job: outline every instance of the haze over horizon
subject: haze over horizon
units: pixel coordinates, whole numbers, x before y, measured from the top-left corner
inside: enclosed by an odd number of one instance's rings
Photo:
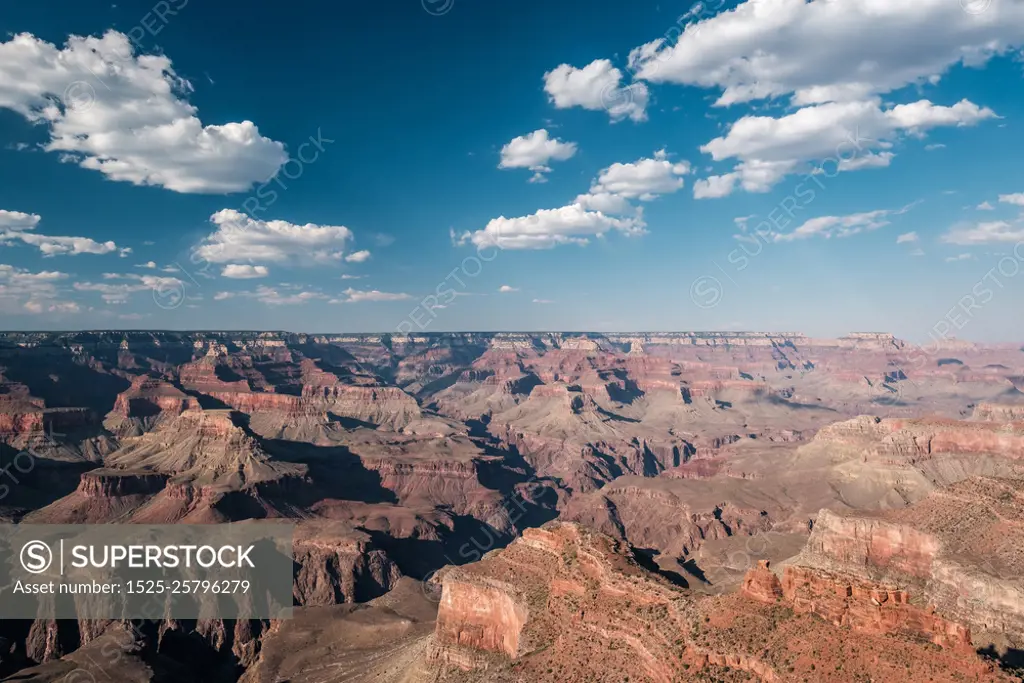
[[[158,12],[145,0],[52,11],[40,3],[9,7],[0,26],[0,329],[279,329],[341,332],[759,330],[833,337],[857,330],[881,330],[918,343],[945,336],[983,343],[1024,339],[1024,322],[1015,308],[1022,294],[1024,181],[1014,152],[1024,105],[1018,93],[1024,5],[1012,0],[926,0],[876,18],[856,1],[831,14],[804,0],[624,6],[600,0],[583,16],[571,2],[514,8],[461,2],[411,2],[399,9],[365,6],[325,9],[252,3],[244,12],[181,0]]]

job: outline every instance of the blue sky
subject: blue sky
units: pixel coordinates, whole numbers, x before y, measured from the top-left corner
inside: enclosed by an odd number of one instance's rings
[[[796,330],[820,336],[879,329],[920,342],[942,335],[987,341],[1022,339],[1024,181],[1019,153],[1024,5],[1020,0],[911,0],[891,7],[867,0],[767,0],[705,5],[595,1],[582,13],[577,2],[499,3],[428,0],[387,5],[252,2],[242,11],[196,0],[117,1],[55,12],[40,2],[7,7],[0,25],[0,327],[12,329],[132,328],[275,329],[314,331],[571,330]]]

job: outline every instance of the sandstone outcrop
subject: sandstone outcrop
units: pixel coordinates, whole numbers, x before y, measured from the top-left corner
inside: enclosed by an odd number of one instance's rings
[[[969,627],[976,646],[997,648],[1018,647],[1024,640],[1024,559],[1019,549],[1024,541],[1024,487],[1019,480],[970,478],[937,492],[908,508],[890,510],[869,515],[851,514],[839,515],[823,510],[818,516],[805,550],[790,561],[793,567],[852,575],[858,579],[897,585],[933,605],[939,615]]]
[[[756,569],[746,591],[756,596],[697,597],[640,568],[629,549],[615,540],[573,524],[557,523],[526,531],[515,543],[475,564],[443,571],[436,579],[443,586],[435,634],[436,644],[427,659],[441,670],[441,680],[560,681],[619,680],[668,682],[689,679],[700,672],[712,676],[743,675],[735,680],[788,681],[815,680],[817,668],[826,665],[842,671],[843,680],[900,680],[912,667],[917,674],[938,681],[1007,679],[967,649],[937,650],[922,646],[917,628],[934,628],[937,637],[945,622],[904,605],[897,594],[873,595],[894,603],[873,623],[853,599],[840,626],[808,611],[785,607],[782,587],[767,566]],[[944,636],[959,645],[960,630],[950,627]],[[858,618],[864,619],[864,629],[847,627]],[[802,585],[793,591],[802,596],[807,590]],[[771,578],[756,576],[765,571]]]

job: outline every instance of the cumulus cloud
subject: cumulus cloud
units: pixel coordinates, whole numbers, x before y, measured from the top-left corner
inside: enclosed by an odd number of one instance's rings
[[[1005,194],[998,197],[999,202],[1024,207],[1024,193],[1016,193],[1012,194]]]
[[[158,186],[185,193],[224,193],[245,191],[255,183],[268,179],[288,159],[283,144],[263,137],[251,121],[203,126],[196,107],[186,102],[193,85],[175,73],[167,56],[135,54],[130,39],[122,33],[110,30],[101,37],[70,36],[63,49],[25,32],[0,45],[0,105],[49,130],[50,138],[44,149],[60,153],[62,160],[73,161],[83,168],[99,171],[112,180]]]
[[[674,193],[683,187],[684,181],[682,177],[690,172],[690,165],[687,161],[670,162],[666,150],[661,150],[655,153],[654,158],[643,158],[633,163],[615,163],[601,171],[591,188],[589,194],[596,197],[607,195],[630,199],[650,200],[661,194]]]
[[[362,263],[370,259],[371,255],[371,252],[367,250],[361,250],[347,255],[344,260],[347,262],[356,263]]]
[[[248,264],[227,264],[223,269],[221,275],[224,277],[234,279],[252,279],[265,277],[269,275],[269,269],[265,266],[256,266]]]
[[[789,95],[795,105],[859,100],[894,91],[909,84],[935,82],[954,64],[977,66],[1024,43],[1024,5],[1018,2],[991,2],[984,13],[973,14],[963,11],[961,3],[938,0],[811,2],[804,0],[747,0],[735,8],[688,26],[673,44],[663,38],[634,49],[629,62],[638,79],[721,89],[718,106]]]
[[[509,293],[518,292],[519,288],[507,285],[503,285],[497,290],[501,293]]]
[[[1024,241],[1024,226],[1019,224],[1015,225],[1005,221],[991,221],[973,224],[954,226],[942,237],[942,241],[949,244],[962,245],[970,245],[993,244]]]
[[[935,126],[965,126],[995,115],[992,111],[964,100],[952,106],[940,106],[926,100],[882,108],[880,97],[910,85],[936,84],[953,65],[980,66],[996,55],[1014,52],[1024,43],[1024,5],[1018,2],[993,2],[981,13],[965,12],[960,4],[936,0],[908,0],[898,3],[880,3],[875,0],[814,1],[800,0],[747,0],[732,9],[690,24],[676,40],[662,38],[638,47],[630,53],[629,64],[637,80],[695,86],[719,91],[718,106],[788,97],[790,105],[803,108],[784,117],[746,116],[737,121],[727,135],[712,141],[702,149],[717,160],[736,159],[731,171],[694,182],[695,198],[725,197],[740,187],[749,192],[766,192],[786,175],[807,170],[807,162],[836,156],[836,147],[853,134],[869,139],[857,153],[838,162],[840,172],[888,166],[895,155],[890,149],[898,137],[919,136]],[[927,150],[942,148],[933,143]]]
[[[575,197],[574,203],[588,210],[602,212],[608,214],[618,215],[632,212],[634,208],[632,204],[622,196],[603,192],[595,193],[592,192]]]
[[[608,59],[598,59],[580,69],[567,64],[562,64],[544,75],[544,88],[554,106],[561,109],[577,106],[593,111],[607,110],[613,122],[628,118],[636,122],[645,121],[649,94],[647,86],[642,83],[622,84],[623,76],[621,71],[613,66]]]
[[[299,225],[280,220],[267,221],[256,219],[233,209],[224,209],[212,215],[210,220],[217,228],[194,250],[197,256],[211,263],[229,263],[243,261],[271,263],[321,263],[338,261],[343,257],[346,244],[353,236],[348,227],[310,224]]]
[[[784,242],[819,237],[827,239],[834,237],[840,238],[847,237],[863,232],[876,230],[891,223],[888,219],[892,216],[904,214],[912,208],[913,204],[894,210],[878,210],[842,216],[823,216],[808,220],[789,233],[773,233],[772,238],[777,242]],[[916,240],[916,233],[908,233],[897,238],[897,242],[906,241],[912,241],[905,235],[913,235]]]
[[[361,291],[353,288],[349,288],[344,291],[345,299],[338,299],[332,300],[332,303],[346,303],[400,301],[410,299],[413,297],[406,293],[392,293],[375,290]]]
[[[29,214],[21,212],[4,210],[0,210],[0,229],[5,230],[17,231],[24,230],[32,230],[37,226],[41,219],[40,215],[34,214]]]
[[[589,243],[589,238],[601,236],[611,230],[617,230],[628,235],[644,234],[645,224],[640,216],[620,218],[607,215],[599,211],[589,211],[577,202],[566,206],[554,209],[543,209],[527,216],[508,218],[503,216],[490,220],[483,230],[463,234],[460,241],[468,241],[479,247],[496,247],[506,249],[544,249],[566,244],[584,245]]]
[[[553,161],[563,161],[573,157],[577,150],[576,143],[562,141],[551,137],[546,129],[540,129],[523,136],[516,137],[502,147],[499,168],[505,169],[526,168],[534,172],[531,182],[542,182],[546,180],[544,174],[551,171],[549,164]]]
[[[995,209],[993,205],[987,201],[981,203],[975,208],[978,210],[987,211],[991,211]]]
[[[916,232],[912,231],[913,232],[904,233],[899,235],[896,240],[896,244],[911,243],[916,243],[919,241],[919,237]]]
[[[715,161],[739,160],[732,172],[697,181],[694,193],[697,198],[722,197],[732,193],[737,185],[749,192],[766,192],[790,173],[811,171],[810,161],[822,161],[821,170],[825,172],[849,171],[888,166],[895,155],[888,149],[904,135],[922,135],[926,130],[938,126],[968,126],[997,116],[992,110],[964,100],[950,106],[941,106],[925,100],[883,109],[879,100],[866,101],[832,102],[803,108],[781,117],[747,115],[733,123],[726,134],[703,145],[701,151],[712,156]],[[834,159],[833,165],[826,167],[828,159]]]
[[[666,150],[660,150],[651,157],[628,163],[616,163],[600,171],[587,193],[579,195],[568,205],[553,209],[542,209],[530,215],[512,218],[500,217],[490,220],[483,230],[463,233],[460,237],[451,230],[452,242],[457,245],[470,242],[479,247],[493,246],[511,249],[544,249],[566,244],[587,245],[592,237],[601,237],[613,229],[629,236],[638,236],[646,233],[642,207],[634,205],[633,201],[650,201],[661,195],[675,192],[684,186],[683,176],[691,172],[687,161],[670,161]]]
[[[8,211],[0,211],[0,245],[10,244],[17,241],[36,247],[46,258],[58,255],[107,254],[120,250],[112,240],[101,243],[86,237],[58,236],[46,236],[34,232],[41,219],[39,215]],[[123,250],[122,255],[131,249]]]
[[[157,264],[153,261],[149,261],[142,264],[138,264],[134,267],[140,268],[151,269],[157,269]]]

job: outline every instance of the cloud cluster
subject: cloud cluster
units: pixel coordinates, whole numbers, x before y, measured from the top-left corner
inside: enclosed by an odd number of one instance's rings
[[[0,210],[0,245],[10,244],[18,241],[35,247],[46,257],[62,255],[97,254],[101,255],[120,251],[122,256],[132,253],[130,248],[120,249],[112,240],[101,243],[86,237],[60,236],[50,236],[38,234],[34,232],[41,219],[39,215],[12,211]]]
[[[909,212],[912,204],[895,210],[878,210],[842,216],[825,216],[809,219],[789,233],[775,233],[771,236],[775,242],[785,242],[818,237],[829,239],[833,237],[841,238],[850,236],[863,232],[876,230],[890,224],[889,217]],[[897,237],[897,243],[916,240],[916,233],[908,233]]]
[[[749,192],[767,192],[788,174],[811,171],[810,162],[837,157],[836,172],[888,166],[895,155],[889,150],[902,135],[920,135],[928,129],[939,126],[968,126],[997,116],[991,109],[963,100],[951,106],[939,106],[925,99],[884,109],[878,100],[834,102],[804,107],[791,114],[777,118],[768,116],[744,116],[732,124],[726,134],[703,145],[700,150],[718,161],[734,159],[738,161],[732,172],[696,181],[695,198],[711,198],[727,196],[738,186]]]
[[[1019,242],[1024,240],[1024,226],[1020,222],[1012,223],[1005,221],[989,221],[965,225],[954,226],[942,237],[942,241],[949,244],[964,245],[999,244]]]
[[[245,191],[257,182],[266,181],[288,159],[283,144],[263,137],[251,121],[203,126],[196,108],[185,100],[193,86],[175,73],[167,56],[135,54],[128,36],[111,29],[101,37],[70,36],[63,49],[25,32],[0,44],[0,108],[11,109],[32,122],[47,127],[51,136],[45,148],[82,167],[101,172],[112,180],[158,186],[184,193],[225,193]]]
[[[638,234],[644,231],[645,225],[640,217],[613,217],[599,211],[591,211],[577,203],[554,209],[543,209],[527,216],[508,218],[503,216],[490,220],[483,230],[464,234],[461,241],[469,241],[478,247],[496,247],[504,249],[543,249],[568,244],[587,245],[590,237],[601,236],[611,230],[618,230],[626,234]]]
[[[257,289],[249,291],[227,292],[219,292],[213,296],[215,301],[221,301],[239,297],[244,298],[250,298],[271,306],[292,305],[299,305],[311,301],[328,299],[328,297],[322,293],[314,291],[301,291],[293,293],[282,293],[273,287],[261,285]]]
[[[252,279],[265,277],[269,275],[269,269],[265,266],[256,266],[248,264],[227,264],[221,272],[221,276],[230,279]]]
[[[345,248],[353,236],[348,227],[310,224],[298,225],[282,220],[259,220],[232,209],[224,209],[212,215],[209,220],[217,227],[195,250],[196,256],[210,263],[227,264],[249,261],[252,265],[272,263],[292,264],[337,262],[345,257]],[[361,254],[353,260],[366,260]]]
[[[546,182],[545,174],[551,171],[549,164],[553,161],[564,161],[574,156],[577,150],[576,143],[562,141],[551,137],[546,129],[539,129],[524,136],[518,136],[502,147],[499,168],[506,169],[526,168],[534,172],[529,182]]]
[[[125,304],[133,293],[147,291],[165,292],[170,291],[184,291],[185,286],[183,282],[177,278],[152,275],[109,273],[103,273],[103,279],[108,281],[119,280],[124,281],[115,283],[107,282],[77,282],[72,286],[76,291],[99,293],[104,302],[110,304]]]
[[[650,97],[646,84],[637,82],[624,86],[622,72],[606,59],[598,59],[580,69],[565,63],[544,74],[544,89],[555,107],[561,109],[578,106],[593,111],[606,110],[613,122],[628,118],[636,123],[647,120],[646,108]]]
[[[413,298],[410,294],[404,293],[394,293],[384,292],[377,290],[365,290],[361,291],[353,288],[349,288],[344,291],[345,298],[331,300],[331,303],[348,303],[397,301],[408,300]]]
[[[70,301],[59,301],[60,291],[57,284],[68,277],[66,273],[55,271],[30,272],[26,269],[0,263],[0,311],[10,314],[21,312],[37,314],[46,312],[61,313],[72,313],[78,311],[78,305]]]
[[[996,115],[992,110],[965,100],[947,107],[924,99],[894,106],[882,103],[882,97],[910,85],[935,85],[953,65],[982,66],[992,57],[1018,50],[1024,42],[1024,5],[1019,2],[990,2],[982,13],[965,12],[961,3],[938,0],[909,0],[886,3],[875,0],[814,1],[800,0],[747,0],[732,9],[689,23],[677,37],[665,36],[631,50],[627,64],[637,82],[677,84],[720,91],[717,107],[784,98],[797,110],[781,116],[745,115],[734,122],[726,134],[701,147],[716,161],[734,160],[733,169],[694,182],[695,198],[725,197],[739,188],[749,192],[766,192],[788,174],[811,171],[809,162],[832,158],[847,140],[856,140],[856,153],[837,162],[837,172],[889,166],[895,156],[894,144],[905,137],[922,137],[930,127],[972,125]],[[570,97],[566,92],[594,92],[596,83],[618,85],[622,75],[606,60],[600,60],[579,71],[563,65],[558,69],[561,100],[580,102],[583,96]]]
[[[690,172],[690,166],[686,161],[672,162],[666,150],[660,150],[651,158],[643,158],[631,163],[616,163],[600,171],[587,193],[577,196],[572,203],[558,208],[539,210],[531,215],[509,218],[503,216],[490,220],[482,230],[466,232],[454,241],[458,244],[471,243],[479,247],[496,247],[504,249],[545,249],[567,244],[586,245],[593,237],[601,237],[613,229],[631,237],[645,234],[646,228],[641,207],[634,205],[632,201],[650,201],[661,195],[676,192],[684,186],[683,176]]]
[[[674,43],[661,39],[634,49],[629,62],[638,79],[718,89],[723,91],[716,104],[721,106],[789,95],[794,105],[860,101],[916,83],[936,83],[951,66],[960,63],[973,67],[1024,43],[1024,3],[993,1],[983,14],[965,13],[960,3],[937,0],[810,2],[804,0],[746,0],[733,9],[688,26]]]
[[[687,161],[673,162],[669,161],[667,152],[663,149],[655,153],[654,158],[643,158],[633,163],[616,163],[602,170],[588,192],[592,196],[614,196],[626,199],[639,199],[643,201],[649,201],[660,195],[674,193],[684,186],[683,176],[691,172],[690,165]]]

